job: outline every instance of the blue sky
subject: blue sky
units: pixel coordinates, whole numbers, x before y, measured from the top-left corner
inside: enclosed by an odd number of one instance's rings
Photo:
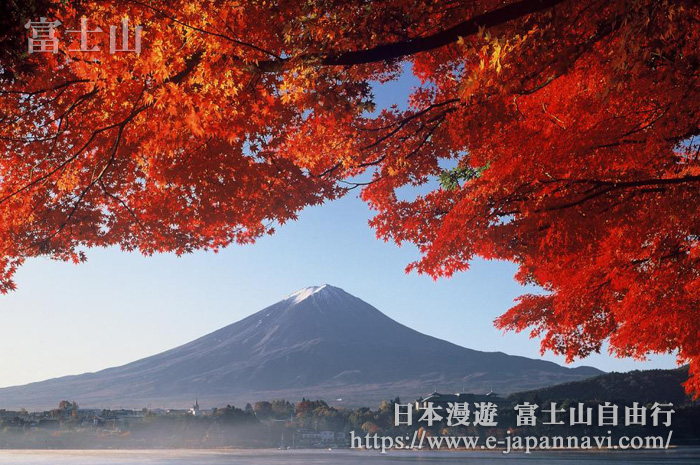
[[[252,246],[233,246],[219,253],[197,253],[179,258],[172,255],[143,256],[114,249],[90,250],[88,264],[75,265],[43,259],[29,260],[17,275],[18,290],[0,298],[0,315],[3,331],[0,340],[0,386],[16,385],[57,376],[87,372],[122,364],[180,345],[251,314],[301,288],[326,283],[337,286],[365,300],[399,322],[430,335],[478,350],[497,351],[539,358],[539,343],[524,334],[503,333],[493,327],[492,321],[511,306],[515,297],[527,290],[512,280],[516,268],[510,263],[476,260],[468,272],[435,282],[430,277],[404,273],[405,265],[418,256],[413,246],[398,247],[378,241],[367,224],[372,212],[353,193],[338,201],[304,210],[297,221],[282,226],[274,236],[266,237]],[[657,356],[646,362],[615,359],[603,353],[574,364],[595,366],[607,371],[675,367],[673,356]],[[380,106],[402,101],[416,81],[406,75],[396,82],[377,88],[377,100]],[[563,363],[563,359],[547,354],[543,358]]]

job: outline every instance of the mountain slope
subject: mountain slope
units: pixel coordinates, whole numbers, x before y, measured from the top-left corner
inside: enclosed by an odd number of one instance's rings
[[[625,373],[612,372],[578,381],[513,394],[511,398],[519,402],[528,401],[535,403],[561,402],[568,399],[584,402],[601,402],[608,401],[620,404],[638,402],[643,405],[658,402],[671,402],[677,406],[692,403],[691,399],[684,390],[683,384],[688,378],[688,366],[674,369],[638,370]]]
[[[240,321],[177,348],[121,366],[94,373],[64,377],[22,386],[0,389],[0,407],[21,407],[32,408],[53,406],[62,398],[74,399],[82,406],[183,406],[196,397],[210,404],[249,401],[266,398],[314,396],[329,398],[341,397],[354,404],[375,402],[384,397],[400,395],[406,398],[420,395],[437,387],[454,389],[485,390],[492,388],[502,392],[531,389],[593,376],[602,372],[593,368],[568,369],[553,363],[504,354],[475,351],[419,333],[389,318],[374,307],[336,287],[325,285],[300,290],[281,301]]]

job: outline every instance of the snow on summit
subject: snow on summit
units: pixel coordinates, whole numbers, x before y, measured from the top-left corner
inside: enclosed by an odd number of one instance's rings
[[[320,286],[314,286],[303,288],[291,294],[283,300],[288,300],[293,299],[293,304],[297,304],[308,298],[325,290],[325,292],[336,290],[342,290],[334,287],[327,284],[324,284]]]

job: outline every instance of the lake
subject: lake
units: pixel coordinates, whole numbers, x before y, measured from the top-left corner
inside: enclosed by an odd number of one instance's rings
[[[487,465],[534,465],[544,462],[554,465],[583,465],[587,463],[601,465],[636,463],[647,465],[664,464],[700,465],[700,448],[685,447],[668,450],[621,452],[534,452],[528,455],[521,453],[503,454],[499,452],[446,452],[432,451],[415,452],[395,451],[383,455],[375,451],[327,450],[310,451],[306,450],[281,451],[269,450],[203,451],[0,451],[0,465],[128,465],[135,464],[158,465],[345,465],[361,463],[365,465],[397,465],[401,464],[444,465],[460,464]]]

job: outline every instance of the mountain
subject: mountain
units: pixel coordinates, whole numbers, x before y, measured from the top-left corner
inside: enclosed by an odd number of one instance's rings
[[[525,392],[514,393],[510,398],[519,402],[528,401],[535,403],[561,402],[568,399],[583,402],[599,403],[609,401],[620,405],[635,402],[642,404],[652,404],[656,402],[670,402],[677,406],[692,403],[691,399],[684,390],[683,383],[689,378],[688,367],[684,366],[676,369],[637,370],[625,373],[608,373],[579,381],[566,383]]]
[[[391,319],[369,304],[337,287],[325,285],[302,289],[281,301],[246,318],[177,348],[121,366],[92,373],[63,377],[26,385],[0,389],[0,408],[52,408],[62,399],[75,400],[82,406],[106,407],[185,406],[196,398],[204,405],[218,405],[276,398],[298,399],[304,396],[331,399],[342,398],[345,405],[374,405],[382,398],[398,396],[411,399],[437,388],[481,392],[491,389],[505,393],[582,379],[600,374],[599,370],[587,367],[569,369],[553,363],[495,352],[482,352],[465,348],[418,332]]]

